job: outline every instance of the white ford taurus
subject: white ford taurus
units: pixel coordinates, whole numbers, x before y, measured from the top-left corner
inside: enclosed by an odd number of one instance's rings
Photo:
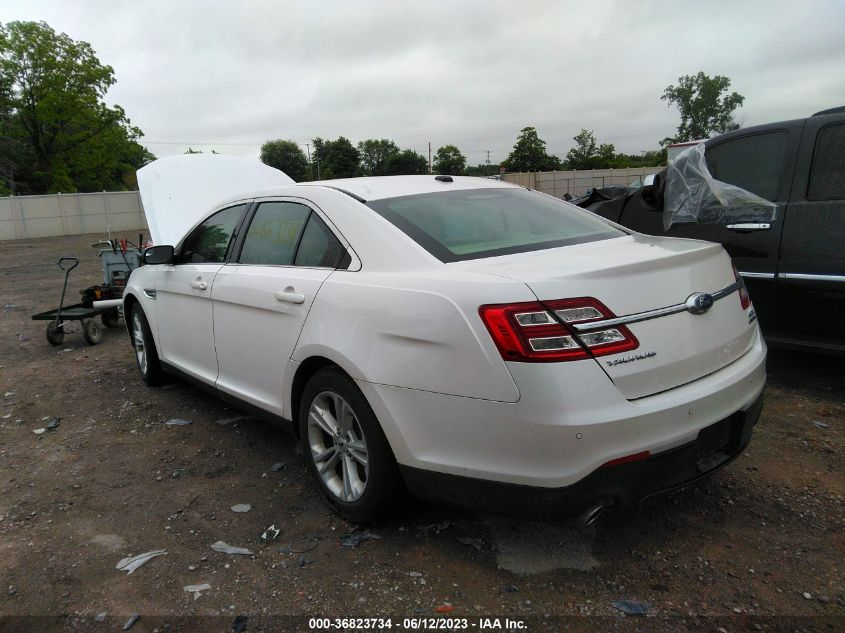
[[[481,508],[549,517],[586,511],[593,518],[604,506],[629,504],[656,493],[680,487],[716,471],[744,450],[760,412],[765,381],[765,349],[746,290],[720,244],[639,235],[552,197],[496,180],[436,176],[378,177],[295,184],[279,172],[243,159],[204,156],[163,159],[138,172],[142,196],[156,246],[144,252],[145,265],[132,273],[123,300],[140,374],[152,386],[167,372],[182,375],[255,412],[292,422],[317,485],[338,514],[356,522],[372,521],[391,511],[391,502],[406,489],[418,495]]]

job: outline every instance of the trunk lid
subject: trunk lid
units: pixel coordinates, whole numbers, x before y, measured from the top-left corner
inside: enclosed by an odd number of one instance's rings
[[[528,285],[540,301],[585,297],[593,297],[608,307],[617,318],[682,304],[695,292],[715,293],[736,282],[729,258],[720,244],[691,240],[630,235],[620,238],[525,253],[452,263],[448,265],[518,280]],[[743,355],[752,345],[757,327],[749,310],[743,310],[738,291],[717,300],[703,315],[682,311],[626,325],[640,343],[635,350],[594,358],[627,400],[640,398],[687,383],[720,369]]]

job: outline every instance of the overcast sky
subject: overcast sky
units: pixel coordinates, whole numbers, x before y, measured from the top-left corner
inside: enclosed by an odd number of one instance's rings
[[[727,75],[746,100],[736,119],[744,126],[804,116],[845,103],[845,1],[784,1],[566,2],[428,1],[314,2],[247,1],[2,0],[0,22],[43,19],[55,29],[92,45],[102,63],[112,65],[117,80],[106,100],[121,105],[145,134],[143,141],[158,157],[182,152],[188,147],[256,157],[261,143],[272,138],[288,138],[304,144],[314,137],[385,138],[423,153],[452,142],[475,164],[505,159],[522,127],[535,126],[551,153],[564,157],[580,128],[592,129],[600,142],[615,143],[617,150],[633,153],[656,148],[659,140],[673,133],[679,120],[677,110],[659,99],[665,87],[685,74]]]

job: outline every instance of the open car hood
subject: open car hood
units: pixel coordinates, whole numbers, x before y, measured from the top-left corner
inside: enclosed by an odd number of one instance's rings
[[[215,154],[193,154],[174,156],[156,160],[137,171],[137,177],[141,199],[153,243],[177,245],[189,230],[201,220],[217,203],[257,190],[292,184],[293,180],[281,171],[266,165],[256,159]]]

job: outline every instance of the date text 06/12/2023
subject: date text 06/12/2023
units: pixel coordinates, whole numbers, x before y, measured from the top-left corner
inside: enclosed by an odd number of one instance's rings
[[[423,617],[399,618],[310,618],[308,622],[309,629],[313,630],[356,631],[389,631],[394,629],[399,630],[419,631],[426,630],[444,630],[448,631],[461,630],[525,630],[526,626],[524,621],[516,619],[491,617],[485,617],[470,619],[465,618]]]

